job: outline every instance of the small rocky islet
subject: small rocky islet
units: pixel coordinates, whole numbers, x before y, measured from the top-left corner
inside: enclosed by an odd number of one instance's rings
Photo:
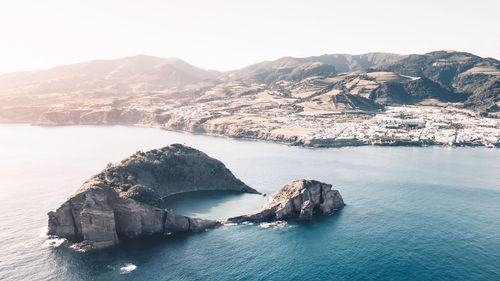
[[[233,223],[239,223],[247,221],[257,222],[286,219],[296,217],[301,220],[311,220],[315,214],[321,214],[325,215],[332,214],[337,210],[345,206],[343,199],[338,190],[333,190],[332,185],[313,180],[303,180],[296,180],[286,185],[273,195],[265,206],[259,211],[251,214],[230,218],[226,221]]]
[[[173,144],[162,148],[144,152],[138,152],[118,163],[110,164],[102,171],[85,182],[56,210],[48,213],[48,235],[64,238],[73,243],[72,247],[82,251],[107,248],[119,244],[121,239],[132,239],[157,234],[167,234],[183,232],[197,232],[220,226],[224,223],[259,222],[269,222],[295,218],[306,220],[312,219],[314,214],[331,214],[345,205],[339,192],[332,189],[332,185],[313,180],[296,180],[286,185],[269,199],[268,203],[259,211],[221,221],[182,216],[167,208],[162,203],[165,198],[175,194],[203,191],[228,191],[261,194],[256,190],[250,187],[235,177],[229,169],[221,162],[196,149],[180,144]]]

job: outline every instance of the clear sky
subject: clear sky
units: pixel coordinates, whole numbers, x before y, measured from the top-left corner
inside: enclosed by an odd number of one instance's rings
[[[468,51],[479,55],[500,58],[500,0],[323,0],[132,0],[1,0],[0,5],[0,73],[36,69],[103,58],[116,58],[139,54],[145,54],[163,57],[177,57],[197,66],[208,69],[227,70],[238,68],[260,61],[274,59],[284,56],[306,56],[330,53],[347,53],[356,54],[375,51],[402,53],[420,53],[441,49]]]

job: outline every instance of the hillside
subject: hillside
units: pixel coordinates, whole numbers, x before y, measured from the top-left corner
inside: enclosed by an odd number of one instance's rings
[[[227,79],[234,80],[242,80],[247,82],[272,83],[281,80],[300,80],[309,77],[319,75],[327,76],[333,74],[375,68],[378,66],[394,62],[402,58],[402,56],[389,53],[368,53],[363,55],[334,54],[301,58],[285,57],[272,61],[267,61],[255,64],[226,74]]]
[[[152,91],[162,91],[214,78],[216,73],[204,70],[191,65],[179,59],[171,58],[167,59],[142,55],[112,60],[97,60],[72,65],[60,66],[45,70],[22,72],[0,75],[0,94],[70,94],[113,94],[117,95],[135,93],[146,93]]]
[[[336,114],[372,114],[387,110],[387,106],[430,105],[443,107],[450,106],[495,114],[500,111],[500,61],[490,58],[483,58],[468,53],[448,51],[440,51],[417,55],[401,55],[386,53],[371,53],[360,55],[335,54],[301,58],[287,57],[255,64],[235,71],[223,72],[207,71],[188,64],[180,59],[166,59],[142,55],[113,60],[100,60],[37,71],[0,75],[0,122],[10,123],[63,124],[130,124],[159,123],[175,129],[195,131],[203,124],[210,130],[220,125],[212,124],[214,117],[255,115],[251,121],[244,119],[236,126],[253,127],[255,120],[268,116],[282,116],[288,118],[294,114],[309,116]],[[268,123],[270,119],[264,118],[263,122]]]
[[[492,58],[483,58],[469,53],[449,51],[438,51],[420,55],[411,55],[404,58],[391,64],[383,65],[379,68],[392,71],[405,75],[425,77],[437,83],[449,91],[459,94],[468,94],[469,96],[465,102],[465,106],[476,109],[495,112],[499,110],[498,105],[500,101],[500,62]]]

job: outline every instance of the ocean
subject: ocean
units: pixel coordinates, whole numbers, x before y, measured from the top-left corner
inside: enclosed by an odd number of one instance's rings
[[[115,126],[88,126],[42,127],[23,125],[0,125],[0,280],[487,280],[500,281],[500,150],[483,148],[409,147],[359,147],[314,149],[259,142],[177,133],[151,128]],[[88,178],[105,167],[108,162],[118,161],[137,151],[157,148],[174,143],[182,143],[195,147],[220,160],[239,178],[252,187],[270,195],[292,180],[305,178],[328,182],[340,191],[347,206],[339,212],[307,223],[291,221],[284,227],[269,227],[257,224],[228,225],[201,233],[147,238],[125,243],[114,249],[89,253],[75,252],[64,241],[46,237],[47,212],[55,209]],[[251,194],[202,193],[191,196],[184,195],[171,198],[169,204],[178,213],[191,216],[221,219],[257,210],[269,198]]]

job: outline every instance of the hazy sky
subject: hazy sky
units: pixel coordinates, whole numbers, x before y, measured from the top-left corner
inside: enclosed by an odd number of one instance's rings
[[[1,0],[0,5],[0,73],[43,68],[101,58],[115,58],[139,54],[146,54],[164,57],[177,57],[202,68],[225,70],[233,69],[264,60],[274,59],[284,56],[306,56],[330,53],[350,53],[355,54],[374,51],[381,51],[401,53],[420,53],[440,49],[450,49],[472,52],[482,56],[500,57],[500,0],[364,0],[203,0],[140,0]]]

